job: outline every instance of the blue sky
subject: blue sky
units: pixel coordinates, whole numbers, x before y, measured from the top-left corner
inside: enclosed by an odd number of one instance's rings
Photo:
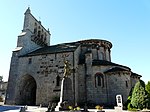
[[[8,78],[10,63],[12,52],[16,46],[17,40],[17,36],[20,34],[23,27],[24,13],[27,8],[30,7],[32,13],[36,18],[40,20],[45,27],[50,29],[51,34],[51,45],[66,42],[71,42],[86,39],[104,39],[112,42],[113,46],[111,50],[111,58],[113,62],[124,65],[130,67],[132,71],[139,74],[143,76],[142,78],[145,82],[150,81],[150,64],[149,66],[150,60],[150,26],[150,0],[1,0],[0,9],[1,18],[0,19],[0,28],[1,34],[0,49],[1,53],[0,62],[0,75],[4,75],[3,76],[6,81]]]

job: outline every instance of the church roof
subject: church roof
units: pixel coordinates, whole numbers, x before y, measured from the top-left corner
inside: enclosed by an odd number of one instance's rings
[[[121,67],[114,67],[112,68],[111,68],[103,73],[107,73],[110,72],[123,71],[130,71]]]
[[[109,61],[103,60],[93,60],[92,65],[94,66],[101,65],[108,66],[106,65],[110,66],[108,65],[115,66],[122,67],[126,69],[131,70],[129,67],[122,65],[114,63]],[[116,69],[115,68],[115,70],[116,70]]]
[[[36,50],[25,55],[23,56],[31,56],[38,55],[49,54],[53,53],[68,52],[72,52],[76,50],[78,46],[77,44],[73,43],[64,43],[66,44],[61,44],[49,46],[46,46],[42,48]]]
[[[122,67],[114,67],[112,68],[111,68],[105,71],[104,73],[114,72],[121,71],[130,71]],[[138,78],[142,77],[142,76],[136,73],[133,73],[131,70],[131,75],[132,77],[136,76],[134,77],[140,77]]]
[[[142,76],[136,73],[132,72],[131,75],[131,76],[135,77],[133,76],[141,77],[142,77]]]
[[[23,56],[31,56],[36,55],[49,54],[53,53],[68,52],[72,52],[76,50],[78,46],[90,46],[98,44],[96,43],[101,43],[102,46],[105,44],[103,43],[108,44],[108,47],[109,45],[111,49],[112,45],[109,41],[98,39],[89,39],[87,40],[83,40],[74,42],[66,43],[58,44],[56,45],[46,46],[36,50],[25,55]]]

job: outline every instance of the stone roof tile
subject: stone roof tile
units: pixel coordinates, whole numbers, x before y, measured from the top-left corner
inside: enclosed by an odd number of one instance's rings
[[[49,54],[53,53],[66,52],[72,52],[76,50],[78,46],[79,45],[77,45],[73,43],[68,43],[64,44],[60,44],[51,46],[46,46],[36,50],[25,55],[23,56],[31,56],[38,55]]]
[[[118,64],[108,61],[104,60],[93,60],[92,65],[95,66],[99,65],[103,65],[107,66],[108,65],[121,67],[131,70],[129,67]]]
[[[121,67],[114,67],[112,68],[111,68],[103,73],[106,73],[111,72],[124,71],[130,71]]]

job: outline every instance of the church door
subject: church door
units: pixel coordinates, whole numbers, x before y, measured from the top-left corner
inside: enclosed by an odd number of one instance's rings
[[[36,89],[37,87],[35,79],[31,76],[29,75],[27,75],[23,77],[21,82],[20,89],[21,90],[20,93],[20,100],[21,98],[20,104],[25,105],[36,105]]]

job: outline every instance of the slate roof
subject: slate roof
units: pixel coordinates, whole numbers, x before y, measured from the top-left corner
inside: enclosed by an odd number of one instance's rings
[[[103,65],[107,66],[108,65],[121,67],[131,70],[129,67],[118,64],[108,61],[104,60],[93,60],[92,65],[95,66],[99,65]]]
[[[115,67],[111,68],[108,70],[103,73],[106,73],[119,71],[129,71],[129,70],[119,67]]]
[[[136,73],[132,72],[131,76],[135,76],[142,77],[142,76]]]
[[[90,39],[86,40],[83,40],[74,42],[66,43],[58,44],[56,45],[46,46],[36,50],[25,55],[22,56],[32,56],[36,55],[49,54],[53,53],[66,52],[72,52],[76,50],[78,46],[89,46],[87,45],[91,46],[99,42],[106,42],[110,44],[110,47],[112,47],[112,45],[109,41],[98,39]]]
[[[61,44],[49,46],[46,46],[42,48],[36,50],[25,55],[23,56],[33,56],[38,55],[49,54],[53,53],[68,52],[72,52],[76,50],[79,45],[74,43],[64,43],[66,44]]]

